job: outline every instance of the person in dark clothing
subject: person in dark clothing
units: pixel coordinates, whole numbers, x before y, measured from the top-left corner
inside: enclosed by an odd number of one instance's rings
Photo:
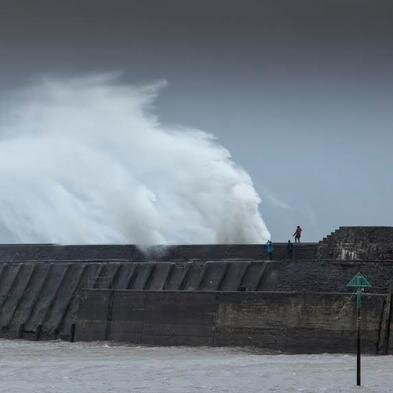
[[[270,260],[272,260],[273,250],[273,245],[271,241],[269,240],[266,244],[266,248],[269,259]]]
[[[302,228],[298,225],[296,229],[294,234],[293,235],[295,239],[295,243],[300,243],[300,240],[302,232]]]
[[[290,240],[288,240],[287,247],[287,258],[289,259],[293,259],[293,245]]]

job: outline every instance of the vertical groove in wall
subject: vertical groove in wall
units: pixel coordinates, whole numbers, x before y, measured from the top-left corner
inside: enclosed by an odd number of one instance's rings
[[[70,266],[71,265],[67,264],[62,274],[58,284],[54,292],[52,297],[49,302],[40,325],[41,327],[46,326],[46,323],[48,320],[53,308],[55,307],[56,302],[63,300],[59,298],[58,295],[61,289],[61,288],[64,284],[67,285],[67,279],[66,281],[67,274],[70,270]],[[48,334],[52,333],[48,330],[43,331]]]
[[[140,266],[140,265],[141,264],[137,263],[129,276],[129,277],[126,289],[133,289],[133,286],[136,279],[137,278]]]
[[[230,264],[229,263],[225,263],[225,265],[222,276],[217,285],[216,290],[220,291],[222,287],[223,283],[224,282],[228,272]]]
[[[9,287],[9,283],[8,276],[10,271],[10,267],[11,265],[7,263],[3,263],[0,278],[0,311],[1,309],[1,305],[7,293],[7,291]]]
[[[122,264],[122,265],[119,271],[117,279],[113,282],[113,289],[127,289],[132,275],[134,272],[136,264],[134,263],[130,263],[126,264]]]
[[[47,264],[49,265],[45,265],[43,279],[41,282],[38,282],[38,285],[34,295],[28,305],[28,310],[21,320],[20,325],[15,327],[19,330],[19,334],[22,339],[24,331],[25,326],[27,323],[31,318],[36,308],[37,303],[39,302],[41,293],[46,283],[47,279],[50,274],[53,264]],[[29,294],[31,295],[31,291]]]
[[[266,262],[259,262],[253,261],[248,268],[247,273],[243,281],[247,291],[256,291],[257,287],[259,284],[264,272],[266,264]]]
[[[166,275],[165,279],[161,288],[161,290],[163,290],[167,289],[168,281],[169,283],[170,279],[175,267],[175,265],[176,264],[172,263],[169,268]]]
[[[258,272],[258,279],[257,279],[255,287],[252,289],[256,292],[261,283],[265,272],[266,268],[268,262],[263,262]]]
[[[200,284],[201,280],[201,276],[203,276],[203,271],[205,267],[205,264],[200,262],[201,261],[196,261],[189,264],[191,268],[187,271],[186,275],[186,279],[183,282],[182,286],[183,290],[189,291],[193,291],[197,290],[197,289]]]
[[[24,302],[25,304],[28,298],[34,298],[34,280],[35,276],[37,276],[39,272],[37,273],[39,266],[33,263],[30,277],[22,291],[22,293],[18,300],[12,313],[9,314],[9,320],[5,329],[7,332],[7,337],[13,337],[18,338],[20,329],[20,315],[25,316],[26,312],[23,308]]]
[[[245,268],[240,280],[239,286],[238,286],[237,290],[241,290],[239,289],[244,288],[246,289],[245,284],[245,280],[247,276],[250,266],[251,263],[249,262],[247,262],[246,268]]]
[[[6,314],[5,316],[6,320],[3,319],[3,315],[1,315],[1,327],[8,331],[16,312],[20,304],[26,295],[26,288],[28,288],[32,280],[33,274],[36,269],[36,264],[24,264],[24,270],[27,270],[27,275],[24,280],[21,281],[19,288],[15,288],[15,294],[10,293],[11,298],[12,296],[11,302],[10,309],[6,310]],[[19,270],[18,276],[20,277],[23,270]]]
[[[111,289],[122,289],[121,286],[121,282],[124,281],[124,277],[126,273],[126,270],[127,264],[121,263],[119,263],[119,267],[113,279]]]
[[[105,273],[107,265],[108,264],[100,263],[99,266],[98,271],[95,277],[94,281],[92,285],[92,288],[100,288],[101,283],[103,280],[101,279],[105,278]]]
[[[186,283],[191,270],[192,264],[191,262],[185,265],[185,270],[183,274],[183,276],[180,282],[179,281],[179,285],[177,289],[178,290],[184,290],[185,284]]]
[[[60,326],[75,291],[79,284],[84,268],[84,264],[68,264],[64,276],[63,280],[58,289],[56,295],[56,300],[50,309],[48,309],[45,319],[42,324],[43,331],[51,336],[57,337],[60,332]]]
[[[259,281],[255,290],[258,291],[264,290],[263,289],[263,288],[269,274],[271,266],[271,263],[267,262],[264,262],[264,263],[259,280]]]
[[[150,263],[141,263],[138,267],[138,274],[137,274],[133,283],[132,289],[141,290],[143,290],[146,284],[148,278],[150,274],[152,268],[152,264]]]
[[[114,284],[117,280],[121,270],[122,264],[118,263],[117,262],[117,266],[113,274],[111,281],[110,281],[108,289],[110,289],[114,288]]]
[[[99,272],[99,264],[94,264],[89,263],[84,265],[85,267],[81,276],[76,290],[74,295],[71,300],[67,312],[59,329],[59,336],[64,339],[71,340],[72,338],[72,326],[75,321],[77,312],[79,305],[79,292],[80,290],[88,287],[93,279],[93,281]]]
[[[195,290],[201,290],[201,287],[203,283],[204,278],[206,274],[207,268],[207,263],[205,263],[201,272],[200,273],[199,277]]]
[[[188,264],[186,263],[178,263],[172,262],[171,265],[172,266],[171,271],[166,279],[165,287],[164,285],[165,290],[179,290],[179,288],[180,284],[184,277],[184,275],[187,269]]]
[[[6,269],[7,264],[5,263],[1,263],[0,266],[0,285],[1,287],[2,277],[3,273]]]
[[[86,278],[86,282],[82,281],[81,284],[84,289],[87,289],[96,288],[97,283],[99,279],[99,277],[103,268],[103,264],[101,263],[95,263],[89,265],[93,268],[89,269],[88,270],[88,274]]]
[[[86,270],[87,266],[84,262],[82,265],[78,275],[78,278],[75,286],[72,291],[72,293],[65,305],[63,312],[57,326],[56,327],[56,338],[60,335],[65,324],[66,319],[69,314],[70,309],[73,301],[80,287],[81,282]]]
[[[225,291],[237,291],[241,283],[242,278],[244,273],[247,268],[247,262],[239,261],[234,262],[227,262],[227,268],[225,274],[222,278],[220,285],[220,290]]]
[[[86,283],[82,280],[81,284],[82,288],[91,289],[89,288],[94,288],[97,283],[98,278],[103,268],[103,264],[96,263],[90,267],[92,269],[88,269],[88,273],[86,281]]]
[[[98,281],[96,285],[96,288],[105,289],[109,289],[113,286],[114,278],[115,275],[119,267],[119,263],[106,263],[101,272]]]
[[[3,262],[5,263],[1,263],[1,274],[0,279],[3,280],[4,274],[6,274],[7,271],[12,264],[13,263]]]
[[[143,285],[143,289],[147,289],[146,290],[150,289],[150,287],[154,274],[156,270],[156,263],[151,263],[146,266],[149,266],[149,271],[147,276],[146,279],[145,283]]]
[[[64,278],[65,272],[67,269],[67,265],[60,263],[55,263],[51,268],[50,273],[41,291],[29,320],[26,321],[25,328],[25,333],[29,334],[33,334],[36,339],[39,339],[42,331],[42,325],[46,318],[47,313],[56,297],[56,293]]]
[[[222,285],[223,280],[225,276],[227,268],[227,262],[217,261],[219,262],[207,262],[204,266],[204,270],[201,279],[200,283],[197,288],[197,290],[209,291],[213,291],[217,290],[220,285]]]
[[[98,269],[98,271],[94,278],[94,280],[92,283],[92,287],[95,288],[100,288],[101,285],[105,276],[106,266],[106,264],[104,263],[100,263]]]
[[[12,275],[10,280],[8,276],[4,281],[6,281],[5,283],[1,281],[1,294],[2,296],[0,300],[0,310],[2,310],[3,306],[8,298],[9,294],[12,290],[17,277],[21,268],[22,264],[14,265],[10,264],[8,269],[7,272],[7,276],[8,274]]]

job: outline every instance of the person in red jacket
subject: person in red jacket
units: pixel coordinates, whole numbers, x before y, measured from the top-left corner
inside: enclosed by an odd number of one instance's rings
[[[300,243],[300,240],[302,232],[302,228],[298,225],[296,229],[294,234],[293,235],[295,239],[295,243]]]

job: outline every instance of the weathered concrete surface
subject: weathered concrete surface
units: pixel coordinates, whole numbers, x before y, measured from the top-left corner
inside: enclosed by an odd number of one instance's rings
[[[322,240],[319,245],[317,255],[317,259],[366,260],[393,260],[393,227],[341,227],[333,232]]]
[[[393,281],[393,261],[345,261],[347,260],[329,261],[325,260],[323,261],[288,261],[267,263],[268,268],[265,273],[264,283],[262,287],[264,291],[283,291],[306,292],[346,292],[345,284],[358,272],[363,273],[369,280],[373,286],[368,292],[384,293],[388,291],[389,286]]]
[[[42,244],[30,245],[16,244],[14,245],[0,245],[0,262],[16,262],[45,261],[52,262],[79,261],[83,262],[112,261],[126,261],[130,262],[153,261],[180,261],[199,260],[203,261],[212,260],[253,260],[268,259],[265,245],[188,245],[154,246],[145,249],[141,249],[134,245],[62,245]],[[293,259],[316,259],[318,243],[303,243],[294,246]],[[286,243],[274,243],[274,260],[283,260],[287,258]]]
[[[180,291],[177,295],[181,301],[182,292],[202,292],[282,292],[306,293],[315,292],[347,292],[345,285],[359,270],[366,275],[374,286],[371,291],[377,293],[388,293],[393,277],[393,262],[313,261],[223,261],[163,262],[98,262],[94,263],[70,262],[41,263],[37,262],[13,263],[4,263],[0,265],[0,336],[36,339],[51,339],[56,338],[71,339],[79,304],[79,294],[82,289],[117,289],[168,291]]]
[[[286,352],[307,353],[336,352],[353,352],[356,347],[356,312],[352,296],[347,294],[329,294],[259,293],[191,292],[185,293],[118,290],[84,290],[82,296],[76,326],[76,339],[86,341],[109,340],[139,344],[166,345],[254,346]],[[368,295],[363,298],[365,306],[362,311],[362,333],[364,350],[369,353],[385,353],[389,344],[384,340],[386,325],[382,321],[387,303],[385,295]]]

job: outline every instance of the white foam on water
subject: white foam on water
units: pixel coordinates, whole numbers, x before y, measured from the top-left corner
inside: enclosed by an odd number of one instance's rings
[[[124,85],[113,74],[68,80],[45,80],[26,88],[11,97],[2,97],[0,127],[0,242],[11,243],[133,243],[141,245],[195,243],[257,243],[266,241],[270,236],[258,210],[260,201],[249,175],[232,161],[230,153],[217,142],[212,135],[202,131],[183,127],[165,127],[152,113],[154,101],[164,82],[141,87]]]
[[[0,340],[0,374],[1,384],[0,391],[6,393],[28,393],[45,392],[68,393],[127,393],[131,392],[156,393],[185,393],[200,392],[223,393],[292,393],[296,392],[319,393],[352,393],[356,392],[379,393],[390,392],[393,381],[393,356],[362,356],[362,387],[356,387],[356,356],[337,354],[291,355],[270,355],[233,348],[142,347],[96,343],[38,342]]]

